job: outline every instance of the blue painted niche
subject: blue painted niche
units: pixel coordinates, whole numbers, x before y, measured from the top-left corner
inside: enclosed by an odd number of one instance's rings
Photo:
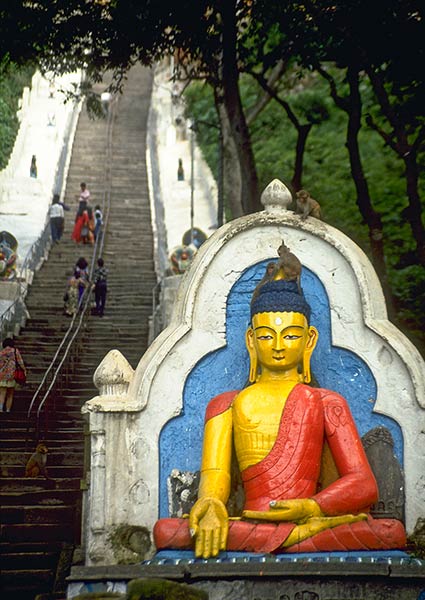
[[[204,356],[195,366],[187,378],[184,388],[182,413],[164,426],[160,438],[160,469],[159,510],[161,518],[169,516],[166,481],[172,469],[192,471],[199,470],[201,461],[204,414],[209,400],[219,393],[242,388],[246,385],[249,369],[248,353],[245,347],[245,333],[250,321],[249,305],[253,290],[263,276],[268,261],[262,261],[244,271],[232,288],[227,299],[226,324],[226,346]],[[337,391],[348,400],[361,436],[371,429],[380,425],[387,427],[393,436],[395,454],[403,466],[403,445],[401,428],[393,419],[372,411],[376,398],[376,382],[372,373],[364,361],[355,354],[340,347],[332,346],[331,339],[329,299],[322,283],[313,272],[304,267],[301,282],[304,293],[312,308],[311,323],[319,330],[319,339],[312,357],[312,370],[320,386]]]

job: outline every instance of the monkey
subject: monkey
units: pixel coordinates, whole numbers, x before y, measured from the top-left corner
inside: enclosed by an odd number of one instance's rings
[[[280,271],[284,279],[290,281],[297,281],[298,289],[301,290],[300,281],[302,266],[300,261],[290,250],[285,244],[284,240],[282,238],[282,244],[279,246],[278,251],[279,259],[274,268],[273,279]]]
[[[292,253],[290,251],[283,239],[282,242],[278,249],[279,258],[277,262],[269,262],[266,267],[266,271],[263,277],[257,285],[254,290],[251,301],[251,306],[257,297],[262,286],[269,281],[276,279],[284,279],[288,281],[296,281],[299,290],[301,290],[300,280],[302,265],[298,258]]]
[[[36,447],[35,451],[30,457],[26,465],[25,470],[25,477],[37,477],[43,475],[47,479],[49,479],[46,468],[47,458],[48,449],[44,443],[39,443]]]
[[[320,204],[314,199],[310,195],[308,191],[301,189],[296,194],[296,214],[301,214],[301,219],[304,220],[310,215],[318,219],[321,219],[321,211]]]
[[[266,267],[266,271],[263,277],[257,285],[254,290],[251,300],[251,305],[257,297],[260,289],[265,283],[273,279],[274,273],[275,275],[276,263],[274,262],[269,262]]]

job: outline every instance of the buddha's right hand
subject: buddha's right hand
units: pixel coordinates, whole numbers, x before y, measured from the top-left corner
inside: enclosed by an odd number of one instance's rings
[[[191,536],[195,538],[195,555],[204,559],[218,555],[219,552],[226,549],[226,545],[228,532],[228,514],[224,503],[218,499],[210,497],[205,497],[197,500],[190,512],[189,523]]]

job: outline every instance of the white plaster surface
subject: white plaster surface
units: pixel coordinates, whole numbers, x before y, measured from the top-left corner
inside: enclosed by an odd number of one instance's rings
[[[7,167],[0,172],[0,230],[10,231],[18,241],[18,265],[22,264],[31,246],[40,236],[45,226],[48,210],[54,190],[54,184],[56,172],[64,141],[64,137],[71,118],[80,107],[73,102],[64,103],[64,95],[60,90],[67,90],[80,81],[81,73],[69,74],[56,79],[52,86],[50,80],[41,76],[38,71],[32,78],[31,89],[25,88],[19,113],[20,127],[13,151]],[[38,175],[36,179],[29,176],[31,158],[34,153],[37,158]]]
[[[183,234],[191,228],[191,144],[193,138],[194,143],[193,214],[193,226],[201,229],[208,238],[217,227],[217,188],[216,183],[206,163],[184,116],[184,105],[180,95],[182,89],[170,80],[171,74],[168,67],[156,67],[154,78],[149,120],[150,126],[150,135],[155,145],[159,167],[158,180],[161,203],[164,213],[164,234],[160,240],[156,240],[162,247],[161,251],[167,256],[176,247],[182,244]],[[178,158],[182,159],[185,177],[184,181],[177,181]],[[156,212],[155,204],[151,202],[154,224],[154,234],[156,230],[155,223],[160,217]],[[152,159],[148,156],[148,167],[152,168]],[[150,186],[152,192],[152,171],[150,177]],[[176,119],[180,119],[181,125],[176,125]]]

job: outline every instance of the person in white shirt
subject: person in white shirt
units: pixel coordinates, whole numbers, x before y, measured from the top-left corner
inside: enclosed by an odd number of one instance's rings
[[[52,203],[49,210],[51,233],[53,243],[58,243],[62,235],[64,227],[64,210],[63,206],[59,201],[59,197],[56,193],[53,198]]]
[[[81,207],[81,203],[84,203],[88,204],[90,197],[90,191],[89,191],[85,182],[81,182],[80,185],[80,193],[78,197],[79,203]]]

